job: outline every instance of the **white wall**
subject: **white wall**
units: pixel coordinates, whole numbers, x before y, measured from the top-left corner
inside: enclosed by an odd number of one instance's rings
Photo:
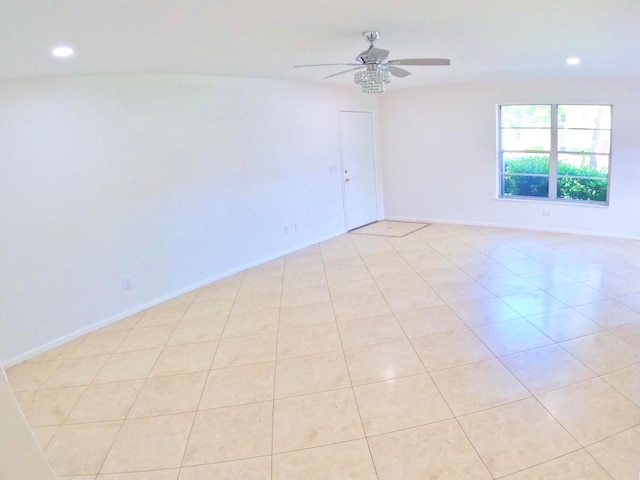
[[[0,411],[2,415],[0,430],[0,480],[15,480],[19,479],[38,480],[55,480],[55,476],[31,432],[25,419],[12,392],[4,371],[0,366]]]
[[[299,247],[345,231],[340,173],[330,173],[329,165],[339,165],[338,114],[340,108],[376,109],[377,97],[361,95],[356,89],[267,80],[205,77],[120,76],[9,81],[0,83],[0,291],[0,362],[11,364],[49,345],[204,282]],[[122,277],[130,277],[133,289],[123,290]],[[298,226],[285,236],[283,225]]]
[[[640,237],[640,136],[638,132],[638,113],[640,109],[640,82],[609,81],[605,82],[543,82],[525,81],[505,83],[454,85],[396,91],[385,94],[381,102],[383,172],[386,216],[391,218],[528,227],[532,228]],[[496,121],[496,106],[509,103],[600,103],[613,105],[613,125],[610,203],[608,207],[580,206],[575,204],[503,200],[497,200]],[[550,217],[542,216],[543,209],[552,212]]]

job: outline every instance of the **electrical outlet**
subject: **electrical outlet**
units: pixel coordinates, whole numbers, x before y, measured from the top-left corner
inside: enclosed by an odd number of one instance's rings
[[[285,235],[288,235],[289,233],[289,226],[287,225],[285,225],[283,226]]]
[[[123,277],[122,280],[122,286],[124,290],[129,290],[133,288],[132,284],[131,279],[130,277]]]
[[[550,217],[551,215],[551,211],[545,210],[543,210],[542,215],[546,217]]]

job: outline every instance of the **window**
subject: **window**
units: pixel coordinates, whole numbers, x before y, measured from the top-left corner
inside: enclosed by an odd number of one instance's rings
[[[500,197],[526,197],[606,203],[608,198],[611,134],[611,105],[502,105],[499,110],[499,127]]]

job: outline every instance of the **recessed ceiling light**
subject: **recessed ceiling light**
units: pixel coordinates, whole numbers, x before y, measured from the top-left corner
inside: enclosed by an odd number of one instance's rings
[[[570,65],[577,65],[581,63],[581,59],[577,57],[570,57],[565,61]]]
[[[74,50],[72,48],[64,46],[60,46],[62,47],[57,47],[52,50],[52,54],[56,57],[69,57],[73,55],[74,54]]]

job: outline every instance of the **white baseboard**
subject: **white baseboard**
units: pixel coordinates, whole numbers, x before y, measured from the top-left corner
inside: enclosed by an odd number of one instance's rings
[[[35,348],[0,363],[5,370],[8,368],[75,339],[130,316],[194,290],[219,280],[294,252],[336,237],[347,232],[340,231],[309,242],[304,243],[263,258],[259,260],[245,264],[222,273],[210,277],[130,309],[89,325]]]
[[[391,221],[416,222],[436,224],[445,224],[454,225],[499,228],[516,229],[545,232],[570,234],[610,238],[634,240],[640,240],[640,237],[636,236],[608,233],[556,228],[550,228],[512,224],[506,224],[489,222],[457,221],[412,217],[397,217],[391,216],[384,219]]]

